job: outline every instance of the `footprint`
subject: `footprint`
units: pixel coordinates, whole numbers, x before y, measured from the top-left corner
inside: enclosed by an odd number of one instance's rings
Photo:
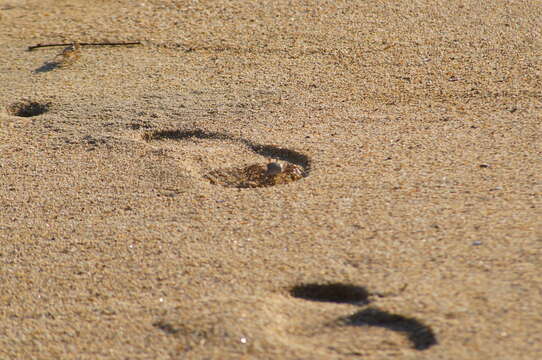
[[[7,110],[8,115],[20,117],[32,117],[36,116],[41,115],[48,111],[51,105],[50,103],[39,102],[28,100],[21,100],[23,101],[16,102],[6,107],[6,112]]]
[[[162,149],[176,153],[186,169],[214,185],[220,185],[225,187],[246,188],[266,187],[294,182],[299,180],[309,175],[311,162],[308,156],[297,151],[272,145],[257,144],[249,140],[221,133],[204,131],[200,129],[190,130],[175,130],[162,130],[148,131],[143,134],[142,139],[149,144],[159,144]],[[279,169],[276,171],[269,171],[275,168]]]
[[[327,359],[339,356],[349,358],[373,354],[379,352],[392,355],[401,353],[407,340],[414,350],[426,350],[438,342],[430,327],[415,319],[387,312],[371,306],[347,316],[342,315],[347,307],[368,305],[372,294],[362,287],[349,284],[333,283],[329,284],[304,284],[295,286],[289,290],[291,297],[280,294],[241,297],[223,296],[202,299],[196,303],[175,306],[169,309],[152,323],[154,330],[175,338],[178,356],[182,358],[227,358],[226,354],[248,354],[258,358],[279,358],[287,354],[293,358]]]
[[[394,314],[381,310],[375,307],[370,307],[348,316],[339,317],[335,323],[340,326],[355,326],[359,327],[368,326],[380,327],[404,334],[405,334],[415,350],[425,350],[438,343],[437,339],[431,328],[414,318],[406,317],[402,315]],[[371,295],[365,288],[349,284],[333,283],[328,284],[306,284],[294,286],[290,291],[291,295],[297,298],[314,301],[365,305],[369,304],[369,296]]]

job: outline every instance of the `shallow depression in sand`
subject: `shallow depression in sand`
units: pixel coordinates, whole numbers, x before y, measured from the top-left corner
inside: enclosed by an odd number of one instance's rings
[[[247,139],[234,137],[227,134],[198,130],[160,130],[143,133],[143,139],[148,142],[166,140],[182,141],[187,140],[216,140],[217,144],[224,143],[236,144],[248,150],[251,159],[256,158],[262,158],[261,162],[244,163],[239,166],[216,167],[202,174],[203,178],[214,185],[220,185],[225,187],[244,188],[268,187],[276,185],[282,185],[297,181],[307,176],[310,171],[310,157],[297,151],[277,146],[257,144]],[[227,144],[223,144],[224,149],[228,148]],[[201,143],[202,147],[207,145]]]
[[[258,164],[254,164],[244,167],[235,167],[215,170],[203,176],[212,183],[210,184],[220,185],[228,187],[245,188],[267,187],[277,185],[290,183],[299,180],[303,178],[303,170],[300,166],[289,163],[281,166],[280,172],[273,174],[268,171],[269,166]],[[278,164],[274,162],[272,164]]]
[[[7,112],[9,115],[21,117],[30,117],[37,116],[43,114],[49,110],[50,104],[27,100],[16,102],[6,107]]]

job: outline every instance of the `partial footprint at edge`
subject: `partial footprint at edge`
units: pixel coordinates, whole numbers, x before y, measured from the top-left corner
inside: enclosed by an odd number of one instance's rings
[[[201,129],[191,130],[157,130],[144,133],[142,139],[148,142],[174,141],[177,147],[182,141],[186,156],[193,158],[191,164],[203,163],[210,158],[220,158],[234,161],[236,156],[226,156],[227,153],[238,155],[243,147],[245,154],[242,158],[241,165],[218,166],[210,161],[206,161],[213,167],[201,175],[212,184],[228,187],[245,188],[267,187],[282,184],[287,184],[301,179],[309,175],[311,160],[307,155],[293,150],[272,145],[257,144],[247,139],[234,137],[230,135],[214,132],[207,132]],[[279,170],[271,173],[269,165],[278,166]],[[237,146],[239,150],[234,150],[231,146]],[[215,145],[210,144],[217,141]]]

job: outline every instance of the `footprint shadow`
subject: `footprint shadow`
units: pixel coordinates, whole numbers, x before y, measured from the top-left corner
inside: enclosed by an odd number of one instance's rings
[[[6,107],[6,110],[9,115],[20,117],[32,117],[44,114],[50,110],[51,103],[39,102],[26,99],[14,103]]]
[[[35,73],[44,73],[52,71],[60,67],[58,62],[50,61],[52,62],[46,62],[41,66],[35,69],[34,72]]]
[[[216,169],[203,176],[213,184],[228,187],[246,188],[265,187],[288,183],[299,180],[308,176],[311,170],[311,161],[310,157],[300,152],[290,149],[268,144],[259,144],[247,139],[233,136],[222,133],[205,131],[201,129],[188,130],[174,129],[165,129],[145,132],[142,137],[144,141],[148,142],[164,140],[169,140],[180,141],[193,138],[200,139],[235,142],[246,147],[255,154],[268,158],[284,162],[283,169],[281,173],[271,176],[267,174],[266,166],[259,164],[253,164],[249,166],[223,169]]]
[[[349,326],[373,326],[380,327],[405,334],[416,350],[425,350],[438,343],[435,335],[431,328],[416,319],[403,316],[403,315],[394,314],[375,308],[369,308],[340,319],[341,322]]]
[[[425,350],[438,343],[437,339],[432,329],[417,319],[387,312],[374,307],[370,307],[353,314],[337,319],[337,324],[341,326],[372,326],[385,328],[400,333],[405,334],[411,343],[413,348],[417,350]],[[311,301],[340,303],[351,304],[361,306],[369,304],[371,293],[364,287],[349,284],[335,283],[321,284],[311,283],[307,284],[296,285],[290,289],[290,294],[294,297]]]
[[[295,286],[290,290],[290,294],[294,297],[312,301],[324,302],[345,303],[359,305],[365,305],[369,303],[368,298],[371,294],[363,287],[347,284],[338,283],[320,284],[310,283],[312,284],[304,284]]]

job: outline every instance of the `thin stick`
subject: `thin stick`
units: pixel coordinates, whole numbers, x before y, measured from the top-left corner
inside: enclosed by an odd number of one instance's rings
[[[142,45],[142,42],[138,41],[134,42],[111,42],[89,43],[77,43],[81,46],[121,46],[138,45]],[[31,51],[38,48],[48,47],[52,47],[67,46],[75,44],[73,43],[56,43],[52,44],[39,44],[32,46],[28,46],[28,51]]]

